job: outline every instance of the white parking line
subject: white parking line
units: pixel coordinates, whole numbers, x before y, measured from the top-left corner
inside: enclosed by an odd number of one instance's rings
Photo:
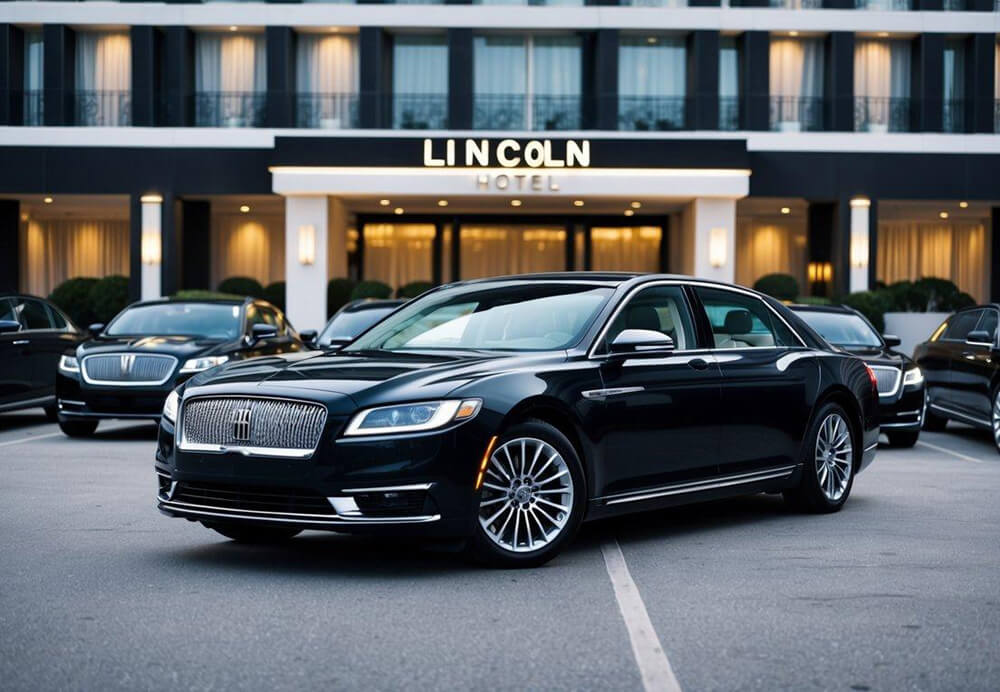
[[[4,447],[36,440],[60,436],[64,436],[65,433],[59,432],[58,432],[30,436],[10,441],[0,442],[0,447]]]
[[[942,453],[948,454],[961,459],[977,463],[983,463],[983,460],[953,451],[946,448],[935,445],[919,440],[915,444],[929,448]]]
[[[620,547],[616,539],[612,538],[602,543],[601,549],[618,605],[627,629],[631,645],[640,673],[644,689],[648,692],[654,691],[680,692],[681,688],[656,633],[635,583],[632,578]]]

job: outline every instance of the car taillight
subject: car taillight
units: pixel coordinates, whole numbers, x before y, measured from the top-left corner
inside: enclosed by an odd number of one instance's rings
[[[865,363],[865,367],[872,387],[873,392],[877,398],[878,395],[878,384],[876,376],[874,372],[871,367],[866,364]]]

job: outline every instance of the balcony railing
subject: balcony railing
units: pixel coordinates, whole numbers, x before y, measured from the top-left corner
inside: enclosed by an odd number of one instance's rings
[[[727,131],[739,130],[740,126],[740,118],[739,97],[720,97],[719,102],[719,129]]]
[[[907,11],[912,9],[912,0],[855,0],[855,5],[856,9],[868,10],[891,11]]]
[[[947,99],[943,101],[942,120],[942,131],[948,133],[961,133],[965,132],[965,101],[960,99]]]
[[[910,98],[890,97],[868,97],[860,96],[855,98],[854,118],[856,131],[865,132],[906,132],[910,130],[910,120],[911,102]]]
[[[336,129],[346,129],[358,127],[360,123],[359,110],[359,96],[355,93],[333,93],[309,92],[298,94],[296,98],[296,123],[298,127],[305,128]]]
[[[488,129],[507,130],[511,129],[556,130],[579,129],[582,121],[580,96],[565,96],[535,95],[529,98],[522,95],[492,94],[476,94],[474,98],[473,115],[473,127],[477,129]]]
[[[127,126],[131,124],[131,91],[113,91],[77,90],[74,94],[74,124],[81,126]]]
[[[397,129],[447,129],[448,117],[448,95],[441,94],[396,93],[391,96],[392,120],[392,128]]]
[[[780,96],[770,96],[770,130],[783,132],[818,131],[823,129],[823,99],[818,97]]]
[[[678,130],[685,128],[687,109],[687,98],[679,96],[666,97],[628,96],[619,96],[618,121],[620,130],[637,130],[642,131],[661,130]]]
[[[41,90],[31,90],[22,92],[23,115],[22,124],[26,126],[40,126],[44,124],[44,92]]]
[[[1000,133],[1000,99],[994,100],[994,133]],[[997,0],[999,5],[1000,4],[1000,0]]]
[[[532,118],[531,129],[538,130],[573,130],[581,128],[581,98],[577,96],[557,96],[537,95],[532,98]]]
[[[679,8],[688,7],[688,0],[620,0],[620,4],[624,6],[645,7],[656,7]]]
[[[823,4],[822,0],[769,0],[769,6],[773,8],[802,9],[817,9],[822,8]]]
[[[194,97],[194,105],[195,125],[199,127],[226,127],[230,128],[247,127],[261,127],[265,124],[266,108],[266,92],[195,92]]]

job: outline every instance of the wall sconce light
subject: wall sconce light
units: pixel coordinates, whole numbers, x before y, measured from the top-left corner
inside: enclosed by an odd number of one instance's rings
[[[728,232],[726,228],[722,227],[716,227],[709,230],[709,262],[712,267],[719,268],[725,265],[727,261],[728,247]]]
[[[867,268],[869,263],[869,240],[867,234],[852,234],[850,248],[850,258],[851,266],[857,268]]]
[[[299,227],[298,232],[298,258],[301,265],[311,265],[315,263],[316,247],[316,228],[312,225],[304,225]]]
[[[143,229],[141,241],[141,260],[143,264],[150,265],[159,265],[162,259],[161,236],[159,229],[150,228],[152,229]]]
[[[809,262],[807,265],[807,272],[808,280],[812,283],[829,283],[832,279],[832,264],[829,262]]]

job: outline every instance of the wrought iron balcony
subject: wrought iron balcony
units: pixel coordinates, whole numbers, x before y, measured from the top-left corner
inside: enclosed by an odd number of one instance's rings
[[[358,127],[360,123],[359,110],[359,97],[357,93],[333,93],[309,92],[296,95],[296,126],[303,128],[338,129],[346,129]]]
[[[538,130],[575,130],[581,128],[581,98],[577,96],[557,96],[537,95],[532,98],[532,118],[531,129]]]
[[[855,130],[862,132],[910,132],[911,110],[911,102],[910,98],[890,97],[878,97],[856,96],[855,101],[854,114]]]
[[[787,132],[808,131],[817,131],[823,129],[823,99],[818,97],[780,96],[770,96],[770,130]]]
[[[688,98],[679,96],[618,96],[618,122],[620,130],[655,131],[684,129],[687,121]]]
[[[740,105],[738,97],[720,97],[719,102],[719,117],[718,130],[731,131],[740,129]]]
[[[194,96],[194,105],[195,125],[199,127],[261,127],[265,124],[266,106],[266,92],[196,92]]]
[[[474,98],[473,117],[473,127],[477,129],[486,129],[509,130],[513,129],[556,130],[579,129],[581,125],[581,96],[560,96],[536,95],[529,98],[519,94],[476,94]]]
[[[943,101],[942,120],[942,131],[948,133],[961,133],[965,132],[965,101],[961,99],[947,99]]]
[[[994,133],[1000,133],[1000,99],[994,100]],[[997,0],[998,4],[998,9],[1000,9],[1000,0]]]
[[[823,4],[822,0],[769,0],[769,6],[773,8],[802,9],[817,9],[822,8]]]
[[[22,124],[26,126],[39,126],[44,125],[44,92],[41,90],[30,90],[21,92],[22,106]]]
[[[106,127],[127,126],[131,124],[131,91],[123,91],[77,90],[74,94],[74,124],[81,126],[102,126]]]
[[[391,95],[392,128],[397,129],[447,129],[448,117],[448,96],[444,94],[398,93]]]

